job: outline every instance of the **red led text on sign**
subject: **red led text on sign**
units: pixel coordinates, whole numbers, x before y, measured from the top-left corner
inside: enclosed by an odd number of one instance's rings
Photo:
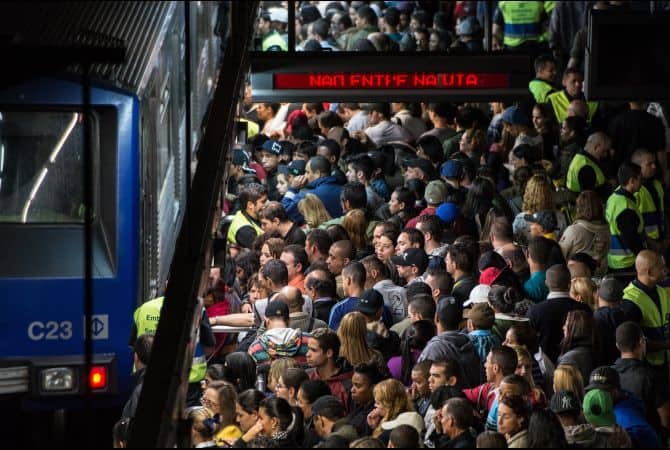
[[[505,88],[509,87],[509,76],[505,73],[426,72],[378,73],[286,73],[274,74],[274,89],[484,89]]]

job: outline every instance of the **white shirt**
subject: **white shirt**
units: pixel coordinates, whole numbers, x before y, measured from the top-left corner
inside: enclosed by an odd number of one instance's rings
[[[379,282],[374,285],[373,288],[380,292],[384,299],[384,303],[389,309],[392,315],[393,321],[394,324],[406,319],[408,314],[407,309],[407,301],[405,289],[394,284],[390,279],[386,279]]]

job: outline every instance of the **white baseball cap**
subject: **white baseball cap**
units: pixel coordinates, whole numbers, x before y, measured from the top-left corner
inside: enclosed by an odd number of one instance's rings
[[[475,303],[481,303],[488,302],[488,295],[491,289],[491,286],[483,284],[479,284],[473,288],[468,299],[463,304],[463,306],[468,306]]]

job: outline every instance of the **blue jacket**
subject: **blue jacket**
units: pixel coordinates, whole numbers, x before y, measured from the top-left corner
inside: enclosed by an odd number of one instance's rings
[[[635,448],[661,448],[661,443],[659,437],[645,418],[644,405],[642,402],[631,394],[626,399],[619,402],[614,405],[614,413],[616,417],[616,423],[626,430],[630,437]]]
[[[327,176],[318,179],[313,182],[308,184],[299,192],[293,188],[289,188],[288,192],[283,197],[281,202],[290,219],[300,225],[304,224],[304,219],[298,209],[298,203],[309,193],[316,195],[321,200],[331,217],[336,218],[343,215],[340,200],[340,195],[342,187],[338,184],[335,177],[331,176]]]

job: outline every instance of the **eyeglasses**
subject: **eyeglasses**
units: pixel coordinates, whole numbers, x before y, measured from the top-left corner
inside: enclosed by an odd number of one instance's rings
[[[201,404],[209,408],[218,408],[218,403],[212,401],[202,396],[200,400]]]

